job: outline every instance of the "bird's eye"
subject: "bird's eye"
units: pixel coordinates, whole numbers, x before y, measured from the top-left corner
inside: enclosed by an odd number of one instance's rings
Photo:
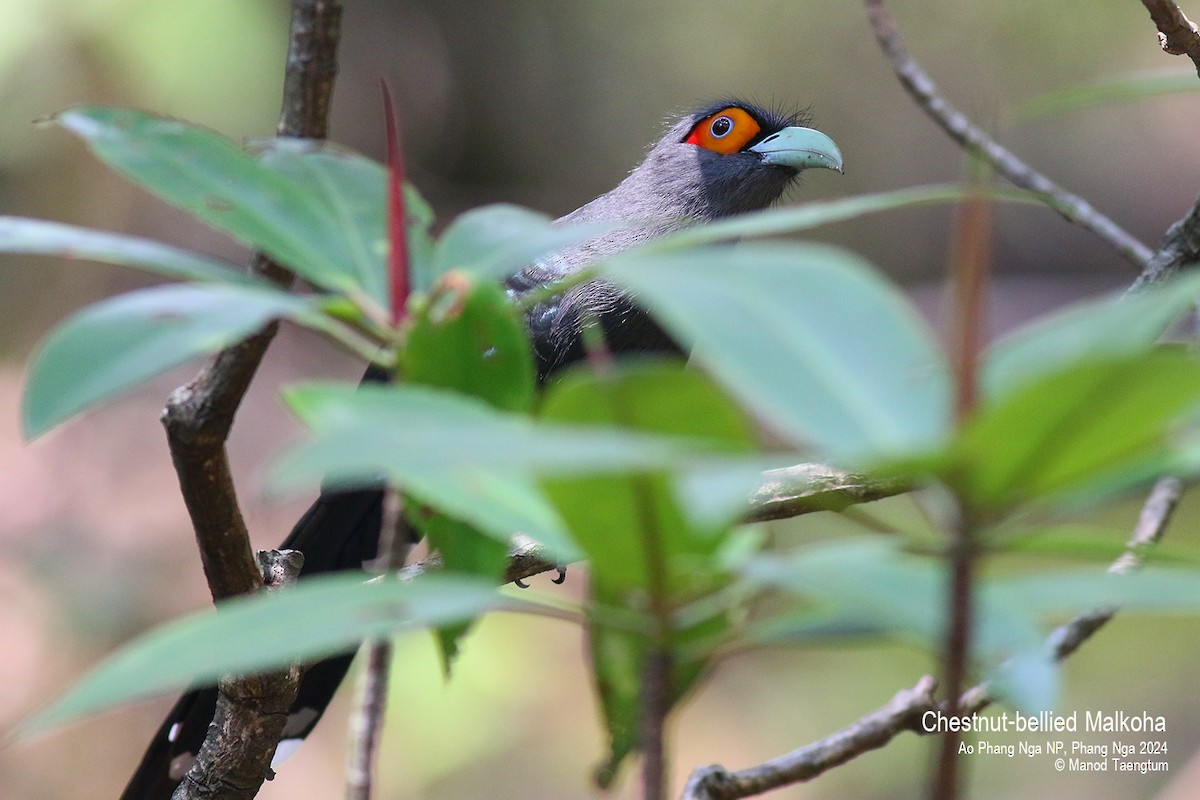
[[[762,132],[760,125],[754,117],[743,108],[732,106],[723,109],[697,122],[692,129],[684,142],[724,155],[737,153]]]

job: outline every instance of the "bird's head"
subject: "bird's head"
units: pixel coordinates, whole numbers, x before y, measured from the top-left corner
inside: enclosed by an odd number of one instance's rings
[[[676,220],[683,225],[766,208],[776,201],[802,170],[816,168],[842,170],[842,155],[832,139],[819,131],[801,125],[801,115],[776,113],[744,101],[728,100],[715,103],[678,118],[651,148],[644,159],[617,188],[569,216],[577,219]]]
[[[813,168],[842,170],[842,157],[834,141],[821,132],[799,125],[799,115],[781,115],[741,101],[724,101],[707,106],[672,122],[644,159],[617,187],[558,220],[564,223],[620,223],[603,234],[553,253],[509,278],[507,285],[514,295],[545,286],[604,257],[615,255],[650,239],[712,219],[763,209],[775,202],[802,170]],[[526,317],[535,346],[540,380],[584,356],[582,331],[598,318],[611,352],[679,350],[677,345],[635,304],[624,289],[601,280],[591,280],[531,309]]]

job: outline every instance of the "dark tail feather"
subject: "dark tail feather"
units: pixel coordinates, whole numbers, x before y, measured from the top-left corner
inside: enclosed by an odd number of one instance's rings
[[[377,489],[323,493],[298,522],[281,547],[300,550],[306,557],[301,577],[324,573],[358,569],[376,556],[381,520],[382,494]],[[171,711],[155,736],[121,796],[121,800],[168,800],[191,764],[207,733],[216,705],[216,690],[211,686],[186,693]],[[307,668],[284,732],[284,739],[303,739],[315,726],[343,679],[353,657],[353,652],[326,659]]]

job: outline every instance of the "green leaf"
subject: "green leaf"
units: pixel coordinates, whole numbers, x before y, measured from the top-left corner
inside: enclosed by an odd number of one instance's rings
[[[23,398],[22,423],[26,437],[37,436],[71,416],[92,407],[193,358],[211,353],[242,339],[275,318],[301,319],[317,316],[312,302],[273,288],[230,285],[171,285],[136,291],[89,306],[52,333],[33,362]]]
[[[595,771],[596,784],[603,789],[612,787],[622,762],[633,752],[641,748],[642,714],[646,707],[645,691],[649,680],[662,680],[661,676],[648,676],[648,662],[655,652],[649,615],[644,612],[635,612],[636,623],[619,626],[606,624],[598,614],[589,619],[587,635],[598,703],[609,738],[608,754]],[[723,637],[729,626],[728,616],[721,614],[707,617],[672,631],[668,643],[670,667],[666,683],[668,709],[673,708],[697,685],[710,667],[714,647]],[[613,608],[630,609],[630,598],[623,592],[594,582],[589,587],[591,608],[602,611]]]
[[[1096,83],[1086,84],[1038,94],[1019,103],[1011,110],[1011,116],[1018,120],[1028,120],[1100,106],[1111,105],[1168,94],[1200,91],[1194,72],[1190,71],[1166,74],[1127,75]]]
[[[1168,444],[1174,424],[1200,403],[1200,360],[1183,351],[1159,350],[1110,360],[1076,363],[1031,382],[979,409],[965,424],[950,452],[951,463],[945,476],[967,501],[981,508],[997,511],[1030,501],[1047,501],[1071,492],[1089,490],[1110,494],[1142,481],[1170,463]]]
[[[507,546],[514,533],[519,532],[538,542],[546,549],[549,556],[563,563],[580,560],[583,556],[561,517],[544,495],[536,479],[525,470],[466,469],[431,469],[420,474],[407,472],[407,479],[400,483],[406,492],[451,517],[474,526],[480,532]]]
[[[640,735],[648,679],[660,683],[668,706],[674,705],[699,679],[728,626],[724,605],[718,603],[708,614],[689,616],[678,613],[684,606],[706,602],[729,583],[718,555],[727,532],[725,519],[698,521],[681,508],[670,469],[651,472],[544,477],[543,485],[589,558],[591,614],[588,633],[599,702],[610,739],[609,756],[595,773],[600,786],[610,785],[623,758],[641,746]],[[744,452],[753,438],[743,413],[702,373],[685,369],[678,363],[646,361],[626,364],[600,375],[584,370],[571,371],[548,389],[541,411],[547,419],[579,425],[618,425],[627,430],[707,440],[721,454]],[[648,677],[649,663],[665,658],[665,675]],[[605,611],[620,609],[618,624]],[[677,465],[687,471],[691,461]]]
[[[418,513],[408,510],[408,516],[424,535],[430,546],[441,555],[443,568],[449,574],[469,575],[485,579],[494,585],[500,583],[508,562],[509,542],[486,537],[472,526],[439,513]],[[434,631],[442,662],[444,674],[449,677],[452,665],[459,652],[458,643],[474,623],[475,617],[438,627]]]
[[[520,312],[507,298],[502,289],[492,280],[472,283],[464,277],[462,281],[451,283],[419,312],[409,333],[405,361],[405,376],[408,381],[440,388],[456,390],[485,400],[499,409],[511,411],[527,411],[532,407],[535,388],[535,370],[531,347]]]
[[[352,276],[353,283],[369,297],[384,305],[388,296],[386,260],[389,245],[386,232],[386,170],[381,164],[327,142],[296,139],[275,139],[261,152],[259,159],[264,166],[290,179],[321,206],[327,221],[327,237],[341,238],[344,251],[350,259],[344,266]],[[410,268],[415,275],[425,275],[429,270],[433,244],[428,232],[434,218],[430,207],[413,187],[405,186]],[[428,285],[416,285],[415,289],[426,290]]]
[[[277,486],[295,486],[327,477],[332,483],[373,482],[381,475],[391,474],[399,478],[424,470],[531,470],[570,474],[584,474],[607,470],[660,468],[679,461],[700,444],[609,429],[542,425],[522,415],[503,413],[474,398],[414,385],[397,386],[313,384],[283,391],[287,403],[315,434],[311,443],[297,447],[275,467]]]
[[[315,433],[315,440],[288,453],[273,468],[274,485],[281,487],[306,486],[323,480],[332,485],[371,485],[384,475],[427,504],[501,539],[521,531],[545,545],[559,558],[579,555],[556,512],[548,505],[531,476],[538,473],[573,475],[596,472],[663,468],[696,453],[699,444],[614,430],[538,424],[524,416],[499,412],[480,400],[413,385],[348,387],[318,385],[286,391],[285,399]]]
[[[132,267],[170,278],[186,280],[262,286],[264,281],[234,266],[222,261],[146,239],[41,220],[12,217],[0,217],[0,252],[19,254],[55,256],[61,258],[94,261]]]
[[[683,512],[672,476],[663,474],[602,474],[567,476],[556,474],[542,479],[547,492],[590,561],[591,574],[614,587],[645,589],[653,578],[647,537],[656,537],[655,552],[667,561],[666,592],[685,595],[709,584],[716,569],[714,554],[727,521],[724,517],[707,524]],[[619,425],[636,431],[708,440],[714,450],[730,453],[744,452],[753,438],[743,413],[701,373],[667,363],[646,362],[623,367],[613,374],[598,375],[582,370],[573,371],[548,389],[542,409],[543,418],[560,422],[593,425]]]
[[[367,298],[386,309],[381,246],[385,246],[382,168],[361,157],[323,147],[282,144],[269,151],[266,164],[215,133],[193,125],[132,110],[92,106],[71,109],[56,116],[57,122],[81,137],[101,160],[164,200],[186,210],[212,226],[264,252],[315,286]],[[412,229],[418,239],[416,254],[429,251],[419,243],[425,218],[418,212]],[[371,199],[378,195],[380,205],[371,209]]]
[[[820,609],[807,608],[761,624],[754,640],[798,642],[826,637],[896,634],[936,651],[945,625],[945,581],[943,567],[935,560],[907,555],[888,541],[856,539],[808,546],[790,556],[764,555],[747,561],[742,574],[755,585],[776,587],[818,602]]]
[[[1018,602],[1042,616],[1065,616],[1096,608],[1119,608],[1146,612],[1195,614],[1200,611],[1200,569],[1150,565],[1134,573],[1117,575],[1094,569],[1071,569],[993,579],[990,589],[1011,602]]]
[[[932,446],[943,440],[950,428],[949,382],[946,365],[926,327],[900,294],[853,254],[827,246],[757,244],[658,254],[633,251],[602,263],[602,267],[613,279],[629,287],[678,340],[694,346],[693,359],[704,365],[731,392],[796,444],[814,446],[824,457],[839,461],[878,459]]]
[[[603,234],[615,228],[613,224],[556,224],[547,216],[514,205],[496,204],[465,212],[453,221],[437,243],[434,258],[434,274],[439,276],[453,269],[460,269],[484,280],[498,281],[543,258],[563,249]]]
[[[1043,565],[1053,563],[1051,559],[1067,559],[1108,565],[1129,551],[1128,530],[1109,528],[1083,524],[1060,524],[1044,528],[1036,528],[1001,537],[990,537],[986,542],[989,552],[1020,557],[1033,556]],[[1190,543],[1181,543],[1177,540],[1169,540],[1137,548],[1138,555],[1146,562],[1161,565],[1200,567],[1200,548]],[[1031,563],[1023,559],[1020,563]]]
[[[488,608],[522,606],[522,601],[498,595],[494,582],[451,575],[425,575],[411,582],[385,576],[364,584],[360,574],[313,577],[289,588],[223,602],[216,611],[191,616],[155,630],[121,649],[58,700],[21,726],[17,735],[26,738],[102,710],[197,683],[212,683],[225,674],[260,672],[345,651],[365,640],[384,638],[415,629],[449,623],[477,616]]]
[[[416,384],[454,390],[481,399],[500,410],[528,412],[533,403],[535,379],[532,351],[520,313],[494,281],[475,283],[460,272],[446,280],[417,313],[407,341],[404,372],[407,380]],[[417,523],[434,549],[441,553],[446,569],[498,579],[504,573],[512,533],[519,530],[537,540],[559,557],[579,555],[561,523],[528,476],[516,474],[494,475],[482,473],[469,485],[451,475],[431,486],[429,476],[424,476],[417,491],[425,498],[434,498],[440,509],[455,508],[461,517],[455,519],[437,511],[422,515]],[[469,623],[461,623],[438,630],[438,641],[447,675]],[[513,496],[526,498],[522,506],[545,517],[532,523],[528,516],[497,514],[497,509],[511,509]],[[483,520],[482,530],[461,520]]]
[[[908,187],[903,189],[832,200],[816,201],[745,214],[689,228],[654,240],[646,245],[647,250],[662,250],[692,247],[748,238],[778,236],[854,219],[870,214],[924,206],[959,202],[978,190],[959,184]],[[1032,193],[1008,190],[988,193],[991,199],[1024,202],[1040,202]]]
[[[947,571],[939,560],[905,553],[892,541],[857,539],[812,545],[791,556],[765,555],[750,560],[744,568],[745,577],[755,584],[783,589],[815,604],[757,623],[752,642],[803,643],[869,636],[893,636],[937,653],[942,650],[947,620]],[[1029,709],[1049,707],[1057,690],[1057,677],[1034,614],[1039,610],[1022,603],[1022,598],[994,590],[988,583],[980,581],[975,601],[972,661],[984,670],[1014,670],[1024,678],[1024,684],[1012,686],[1006,681],[1010,699]]]
[[[600,788],[607,789],[614,783],[621,763],[640,746],[640,711],[642,707],[642,687],[645,676],[646,638],[625,630],[594,624],[588,628],[588,650],[592,663],[592,675],[603,721],[609,737],[608,756],[595,770],[595,781]],[[600,601],[598,590],[591,591],[593,602]]]
[[[616,430],[539,424],[525,416],[501,412],[474,398],[415,385],[350,387],[336,384],[313,384],[284,390],[285,400],[315,434],[314,441],[296,448],[274,468],[277,486],[297,486],[326,478],[335,483],[374,482],[380,475],[391,474],[403,485],[408,475],[425,471],[527,470],[572,474],[628,469],[650,469],[675,463],[697,449],[698,444]]]
[[[981,380],[986,395],[997,397],[1036,377],[1082,359],[1108,358],[1133,354],[1151,346],[1178,320],[1191,309],[1200,293],[1200,274],[1190,274],[1171,281],[1150,286],[1136,293],[1111,295],[1078,303],[1056,313],[1042,317],[1001,339],[988,349],[982,371]]]

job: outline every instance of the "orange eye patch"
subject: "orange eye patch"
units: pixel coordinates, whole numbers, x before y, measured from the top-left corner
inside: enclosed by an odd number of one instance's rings
[[[728,107],[698,122],[684,141],[721,154],[729,154],[739,151],[760,132],[760,125],[749,113],[739,107]]]

